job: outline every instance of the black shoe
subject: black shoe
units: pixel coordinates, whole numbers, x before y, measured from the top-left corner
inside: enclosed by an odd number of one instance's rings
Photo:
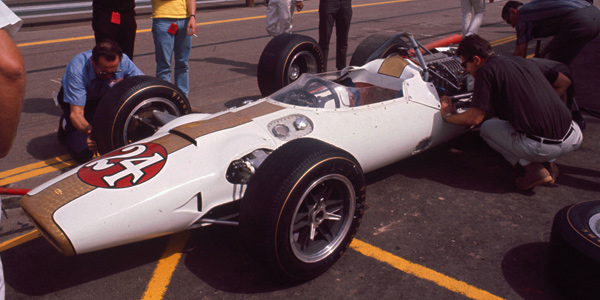
[[[72,158],[74,160],[79,164],[83,164],[88,162],[88,161],[92,160],[94,156],[94,152],[87,150],[82,151],[78,153],[75,153],[75,152],[71,150],[69,151]]]
[[[66,143],[66,133],[63,127],[64,119],[65,118],[61,117],[59,123],[57,134],[58,140],[62,145],[65,145]]]

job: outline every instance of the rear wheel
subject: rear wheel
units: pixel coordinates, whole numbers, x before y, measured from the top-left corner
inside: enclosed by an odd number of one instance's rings
[[[259,88],[263,96],[267,96],[296,80],[304,73],[310,73],[314,74],[323,72],[324,68],[324,60],[323,55],[319,46],[315,40],[307,36],[292,34],[282,34],[272,38],[263,51],[260,58],[257,70],[257,76]]]
[[[275,271],[286,278],[296,280],[308,280],[318,276],[326,271],[338,260],[348,247],[358,229],[363,214],[365,198],[365,184],[362,171],[358,163],[350,154],[336,147],[314,139],[298,139],[289,142],[273,152],[263,163],[250,182],[241,204],[240,217],[240,229],[256,250],[258,255],[262,256]]]
[[[100,154],[104,154],[118,148],[150,136],[165,124],[176,117],[191,113],[191,107],[187,98],[179,89],[170,83],[150,76],[136,76],[125,79],[114,86],[101,100],[95,114],[92,125],[94,138],[97,144]]]
[[[390,35],[371,35],[364,39],[358,46],[352,56],[350,62],[350,66],[361,66],[367,63],[369,58],[372,54],[394,36]],[[395,55],[403,55],[405,51],[409,49],[408,44],[404,40],[399,37],[397,37],[379,56],[374,58],[384,58]]]

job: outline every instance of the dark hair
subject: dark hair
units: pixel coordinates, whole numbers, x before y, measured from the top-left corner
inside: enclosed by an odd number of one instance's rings
[[[118,57],[121,61],[123,53],[120,46],[115,42],[109,39],[104,39],[95,46],[92,50],[92,60],[97,64],[100,57],[104,57],[108,61],[114,61]]]
[[[456,53],[457,56],[461,56],[467,61],[472,61],[474,56],[478,56],[483,59],[485,59],[494,54],[494,52],[489,42],[478,35],[475,34],[464,37],[463,40],[459,44]]]
[[[508,1],[504,6],[501,13],[501,16],[503,20],[507,20],[509,17],[510,9],[515,8],[513,9],[517,9],[523,5],[523,3],[519,1],[515,1],[511,0],[512,1]]]

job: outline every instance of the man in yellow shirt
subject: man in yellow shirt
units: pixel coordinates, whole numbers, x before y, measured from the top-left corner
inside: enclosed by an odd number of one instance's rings
[[[191,37],[197,32],[195,10],[196,12],[196,0],[152,0],[153,11],[152,16],[153,21],[152,26],[152,32],[155,46],[156,70],[156,77],[171,82],[171,60],[174,56],[174,84],[187,96],[189,92],[189,66],[188,62],[191,50]]]

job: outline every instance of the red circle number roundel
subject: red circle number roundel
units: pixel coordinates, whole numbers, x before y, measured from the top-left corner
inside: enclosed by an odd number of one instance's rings
[[[160,145],[152,143],[147,143],[128,146],[109,153],[93,161],[86,164],[78,171],[78,175],[81,180],[86,183],[97,187],[108,188],[126,188],[138,185],[149,180],[158,174],[165,164],[167,159],[166,149]]]

